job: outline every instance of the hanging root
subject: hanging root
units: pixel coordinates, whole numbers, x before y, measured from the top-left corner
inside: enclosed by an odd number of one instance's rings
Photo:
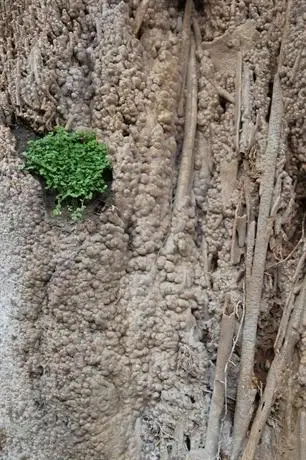
[[[252,382],[255,350],[257,325],[260,306],[267,250],[269,238],[269,234],[268,225],[273,194],[275,170],[281,135],[283,108],[282,96],[279,75],[276,73],[274,81],[271,112],[269,124],[268,141],[267,147],[263,161],[263,173],[261,187],[261,197],[260,201],[255,245],[253,263],[249,285],[246,286],[246,310],[245,321],[242,340],[242,353],[240,366],[240,377],[237,392],[237,400],[234,420],[233,437],[233,449],[231,459],[236,460],[239,456],[243,441],[244,441],[253,410],[253,406],[256,390]]]
[[[137,37],[138,35],[140,30],[148,7],[149,3],[150,0],[142,0],[142,1],[138,7],[136,14],[135,21],[134,32]]]
[[[190,55],[188,67],[187,82],[187,99],[186,104],[185,127],[184,138],[181,161],[178,180],[175,199],[175,207],[180,208],[185,202],[186,197],[189,195],[193,169],[194,155],[193,155],[197,121],[197,78],[196,47],[194,38],[192,35],[190,50]]]
[[[242,124],[240,137],[239,142],[239,152],[245,155],[250,151],[254,134],[255,127],[252,121],[252,100],[250,96],[251,78],[251,70],[249,64],[244,62],[243,65],[242,79],[241,96],[241,124]],[[235,127],[237,128],[239,134],[239,126]]]
[[[221,417],[223,412],[226,388],[226,367],[231,355],[232,344],[235,328],[235,314],[233,310],[232,312],[224,312],[221,322],[221,330],[218,349],[213,395],[212,396],[207,429],[206,436],[205,449],[203,458],[208,460],[216,458],[219,442]]]
[[[184,93],[186,81],[186,78],[188,70],[188,58],[190,50],[191,32],[191,17],[193,2],[192,0],[187,0],[185,6],[183,27],[182,38],[181,61],[182,69],[182,73],[181,90],[179,94],[178,113],[181,117],[184,113]]]
[[[299,430],[300,434],[298,442],[299,442],[299,459],[296,460],[303,460],[306,450],[306,412],[304,408],[301,408],[299,412]]]
[[[235,86],[235,110],[234,114],[235,118],[234,124],[235,122],[235,147],[237,152],[239,152],[240,127],[241,113],[241,101],[242,93],[241,95],[242,77],[242,55],[240,51],[239,50],[237,58]]]
[[[233,104],[235,103],[235,97],[233,96],[226,90],[217,84],[215,83],[214,85],[219,95],[224,98],[229,102]]]
[[[280,50],[278,58],[278,73],[280,72],[282,67],[284,54],[285,45],[286,39],[287,41],[288,36],[290,21],[290,16],[292,4],[292,0],[288,0],[287,5],[285,16],[285,21],[283,29],[283,35],[282,37]]]
[[[263,429],[269,415],[275,396],[275,392],[281,381],[283,371],[287,365],[291,362],[294,348],[299,338],[299,326],[306,303],[306,278],[305,276],[301,292],[294,303],[292,315],[286,331],[284,343],[280,351],[276,355],[269,370],[265,388],[253,423],[251,429],[248,441],[241,460],[253,460],[255,455],[256,448],[260,439]]]
[[[194,34],[196,45],[196,50],[199,51],[201,46],[202,37],[201,34],[201,30],[198,21],[196,17],[193,17],[192,20],[192,26]]]
[[[291,313],[293,307],[294,293],[295,284],[299,277],[305,265],[306,255],[306,240],[304,242],[303,252],[298,263],[292,282],[292,287],[285,305],[284,308],[277,336],[274,344],[274,348],[277,353],[280,350],[286,333],[287,326]]]

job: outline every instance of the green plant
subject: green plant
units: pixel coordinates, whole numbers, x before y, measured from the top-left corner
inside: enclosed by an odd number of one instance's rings
[[[76,220],[82,217],[85,208],[85,204],[97,194],[107,191],[108,185],[105,180],[104,175],[111,170],[111,165],[107,155],[107,146],[98,142],[94,133],[84,132],[69,132],[61,127],[57,127],[54,132],[51,132],[41,139],[29,141],[26,156],[24,169],[43,179],[46,189],[53,190],[56,194],[56,205],[53,211],[54,216],[61,214],[63,203],[67,204],[71,218]]]

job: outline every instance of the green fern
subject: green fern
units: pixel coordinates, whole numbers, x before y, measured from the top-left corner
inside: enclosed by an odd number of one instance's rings
[[[96,195],[107,191],[108,185],[103,177],[103,173],[111,170],[111,165],[107,155],[107,149],[106,145],[98,142],[94,133],[82,132],[69,132],[61,127],[57,127],[54,132],[48,134],[41,139],[29,141],[26,153],[26,157],[24,169],[42,178],[45,184],[46,189],[53,190],[56,194],[56,204],[53,214],[57,215],[61,214],[63,203],[67,204],[72,219],[76,220],[82,217],[86,204]]]

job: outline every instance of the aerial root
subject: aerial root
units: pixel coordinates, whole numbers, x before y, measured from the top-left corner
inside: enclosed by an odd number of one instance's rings
[[[248,272],[252,271],[249,282],[246,286],[246,310],[245,321],[242,340],[242,351],[240,369],[240,375],[237,392],[237,397],[234,421],[233,434],[233,448],[231,460],[235,460],[239,457],[241,448],[246,435],[253,411],[254,399],[257,391],[253,383],[253,375],[257,325],[261,300],[263,280],[266,262],[266,257],[270,233],[269,230],[269,220],[273,194],[276,164],[281,137],[282,128],[283,106],[282,95],[279,75],[276,74],[274,80],[271,111],[269,123],[268,141],[264,159],[259,208],[252,269],[248,268]]]
[[[291,318],[286,331],[283,345],[275,357],[268,372],[266,384],[255,418],[252,424],[248,441],[245,449],[243,453],[242,460],[254,460],[256,448],[259,442],[265,424],[269,415],[273,402],[274,402],[276,390],[281,380],[284,369],[292,359],[294,348],[299,338],[299,326],[306,303],[306,276],[303,282],[302,289],[298,297],[294,303]]]
[[[205,445],[204,458],[211,459],[216,458],[218,450],[219,443],[221,419],[223,412],[226,393],[226,376],[227,364],[232,353],[232,346],[235,328],[235,312],[233,311],[229,313],[224,311],[221,323],[221,327],[216,366],[215,377],[208,422]]]
[[[135,22],[134,31],[135,35],[138,36],[140,30],[146,13],[150,0],[142,0],[139,6],[138,7],[135,18]]]
[[[189,196],[194,162],[194,147],[197,122],[197,105],[198,91],[196,53],[196,47],[194,38],[192,35],[190,50],[187,79],[187,94],[186,107],[185,124],[184,137],[181,161],[175,199],[175,207],[179,208],[184,205],[186,198]]]

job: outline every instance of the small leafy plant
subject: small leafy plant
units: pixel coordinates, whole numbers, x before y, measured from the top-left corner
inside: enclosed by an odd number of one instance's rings
[[[107,191],[108,185],[105,179],[105,173],[111,172],[111,165],[107,155],[107,146],[98,142],[94,133],[84,132],[69,132],[60,126],[41,139],[29,141],[26,156],[24,169],[43,179],[46,189],[53,190],[56,194],[56,205],[53,211],[54,216],[62,213],[62,205],[66,204],[71,218],[76,220],[82,217],[87,203],[96,195]]]

